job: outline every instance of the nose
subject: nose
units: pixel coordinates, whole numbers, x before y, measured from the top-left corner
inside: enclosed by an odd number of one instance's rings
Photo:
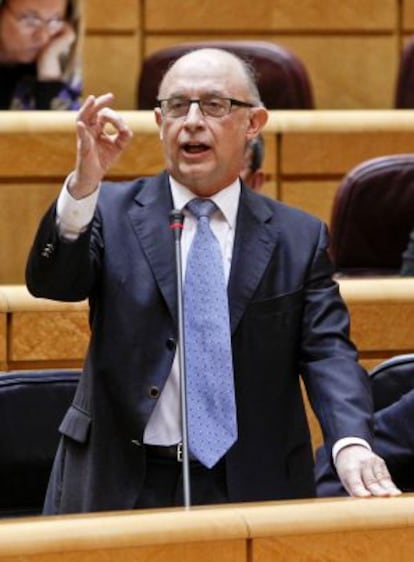
[[[53,34],[49,29],[47,25],[41,25],[34,31],[34,35],[41,44],[44,45],[48,42]]]
[[[184,121],[185,126],[191,128],[196,127],[200,127],[204,122],[204,116],[201,111],[199,104],[196,102],[191,103]]]
[[[198,125],[203,119],[204,117],[202,113],[198,102],[192,102],[189,107],[189,109],[187,115],[185,116],[185,120],[186,124],[190,125],[194,124]]]

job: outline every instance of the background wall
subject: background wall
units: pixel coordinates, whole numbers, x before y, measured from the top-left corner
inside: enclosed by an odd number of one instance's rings
[[[267,0],[189,0],[124,0],[120,3],[107,0],[85,0],[86,32],[84,55],[85,93],[98,93],[109,90],[117,94],[117,109],[134,109],[136,86],[143,58],[156,50],[179,42],[214,39],[259,39],[277,43],[295,52],[308,69],[314,88],[316,107],[320,109],[384,109],[393,107],[395,85],[401,47],[406,39],[414,32],[414,2],[410,0]]]

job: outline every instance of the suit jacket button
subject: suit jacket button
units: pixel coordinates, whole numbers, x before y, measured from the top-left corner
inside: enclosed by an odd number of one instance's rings
[[[45,258],[49,258],[53,252],[54,250],[54,245],[51,243],[47,243],[43,249],[41,253],[41,256]]]
[[[156,386],[151,386],[148,393],[150,398],[156,399],[159,397],[160,393],[160,389]]]
[[[172,351],[175,350],[176,346],[176,342],[174,338],[171,337],[167,339],[166,344],[167,348]]]

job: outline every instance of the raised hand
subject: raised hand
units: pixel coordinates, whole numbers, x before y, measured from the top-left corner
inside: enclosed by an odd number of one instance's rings
[[[88,195],[96,189],[99,183],[126,147],[132,136],[132,132],[122,119],[120,115],[110,108],[114,98],[110,92],[101,96],[96,97],[92,95],[87,98],[78,113],[76,125],[77,129],[77,154],[76,167],[69,184],[69,190],[74,197],[79,199]]]

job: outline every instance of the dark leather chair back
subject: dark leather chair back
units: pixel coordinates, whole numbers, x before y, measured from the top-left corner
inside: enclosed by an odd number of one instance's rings
[[[330,249],[336,273],[346,275],[376,275],[399,274],[403,252],[407,246],[409,235],[414,223],[414,154],[399,154],[370,159],[353,168],[343,179],[335,195],[330,225],[331,242]]]
[[[264,105],[269,109],[314,109],[312,86],[307,72],[303,64],[293,53],[278,45],[269,42],[259,41],[205,41],[179,44],[155,52],[144,60],[138,85],[137,98],[137,108],[144,110],[154,109],[156,102],[159,84],[165,72],[176,59],[190,51],[198,48],[211,47],[225,49],[247,60],[254,67],[257,77],[259,90]]]
[[[48,480],[59,439],[58,427],[72,400],[80,374],[79,370],[42,370],[38,371],[15,371],[0,374],[0,517],[14,517],[24,515],[36,515],[41,513]]]
[[[398,355],[384,361],[376,367],[369,373],[373,395],[374,403],[374,410],[377,411],[383,409],[399,400],[406,393],[414,389],[414,353]]]
[[[407,109],[414,108],[414,36],[408,40],[408,41],[403,49],[400,60],[395,96],[395,102],[394,104],[396,109]]]

